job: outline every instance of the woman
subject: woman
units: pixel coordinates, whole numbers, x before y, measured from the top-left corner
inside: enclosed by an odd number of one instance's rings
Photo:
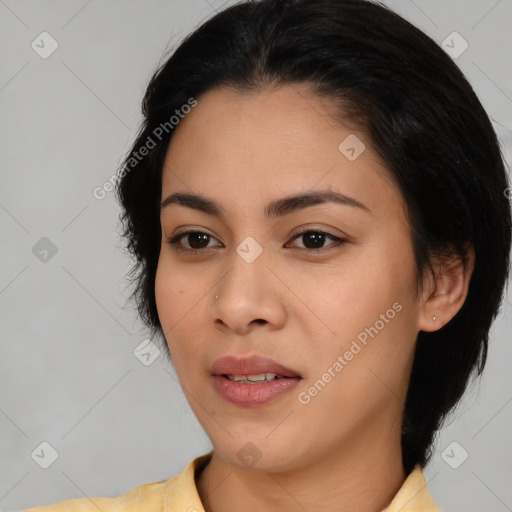
[[[117,191],[130,252],[136,257],[134,296],[143,320],[167,345],[186,398],[213,445],[213,451],[191,461],[181,474],[166,481],[143,485],[119,497],[70,500],[33,510],[177,510],[223,512],[238,510],[440,511],[430,495],[422,472],[432,452],[434,435],[462,395],[473,371],[480,374],[485,364],[490,326],[498,313],[508,275],[511,227],[507,177],[496,136],[485,111],[460,70],[434,41],[386,7],[362,0],[265,0],[241,3],[222,11],[191,34],[153,76],[143,102],[144,124],[123,166]]]

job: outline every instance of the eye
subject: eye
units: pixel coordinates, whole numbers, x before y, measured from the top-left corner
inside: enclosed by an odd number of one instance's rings
[[[310,230],[304,230],[294,236],[292,240],[296,240],[302,238],[305,246],[298,248],[307,250],[311,252],[323,252],[326,247],[337,247],[347,242],[346,240],[326,232],[319,230]],[[322,245],[328,238],[334,241],[327,246]]]
[[[323,252],[326,248],[339,246],[347,242],[346,240],[326,232],[319,230],[308,229],[296,234],[292,239],[292,241],[302,238],[304,246],[298,248],[311,252]],[[212,247],[208,242],[216,239],[213,236],[201,231],[188,231],[177,234],[166,242],[174,246],[176,250],[182,252],[186,251],[198,253]],[[323,245],[328,238],[334,242],[327,246]],[[182,244],[183,239],[188,241],[188,247]]]
[[[177,251],[189,251],[198,252],[208,248],[208,240],[213,239],[214,241],[214,237],[206,233],[198,231],[187,231],[176,235],[169,240],[168,239],[168,243],[174,246]],[[188,247],[182,245],[180,240],[188,238]]]

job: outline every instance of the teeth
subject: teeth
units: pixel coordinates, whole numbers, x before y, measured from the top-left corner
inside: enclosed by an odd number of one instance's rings
[[[227,378],[236,382],[259,382],[270,381],[276,378],[278,374],[270,373],[259,373],[261,374],[249,375],[226,375]]]

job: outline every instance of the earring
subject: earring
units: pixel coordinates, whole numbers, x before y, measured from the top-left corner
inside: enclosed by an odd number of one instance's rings
[[[436,321],[436,316],[433,316],[432,320],[433,318],[433,321]]]

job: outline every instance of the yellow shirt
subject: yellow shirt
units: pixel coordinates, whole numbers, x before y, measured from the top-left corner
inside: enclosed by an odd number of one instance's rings
[[[161,512],[205,512],[195,485],[195,473],[204,467],[211,459],[212,451],[191,461],[180,474],[164,481],[141,485],[116,498],[81,498],[65,500],[52,505],[27,509],[23,512],[115,512],[128,511]],[[409,475],[390,504],[383,512],[443,512],[431,498],[421,467],[417,465]]]

